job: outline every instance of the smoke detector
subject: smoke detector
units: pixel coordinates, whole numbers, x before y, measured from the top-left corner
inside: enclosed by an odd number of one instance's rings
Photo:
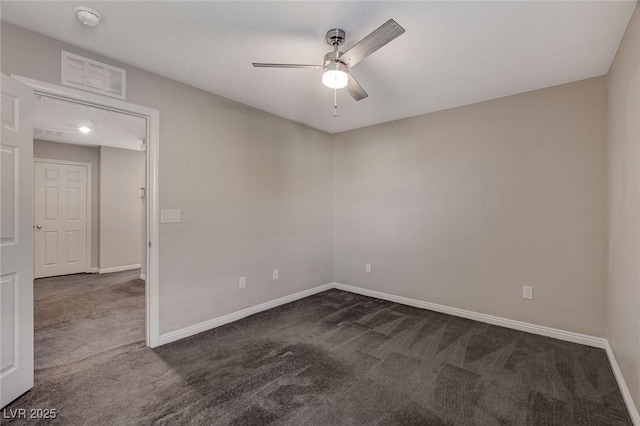
[[[84,6],[78,6],[73,9],[79,21],[86,25],[90,27],[95,27],[99,25],[103,18],[101,14],[97,11],[88,7]]]

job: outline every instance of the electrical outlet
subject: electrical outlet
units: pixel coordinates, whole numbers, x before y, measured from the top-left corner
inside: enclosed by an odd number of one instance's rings
[[[523,286],[523,293],[522,297],[525,299],[533,300],[533,287],[529,286]]]
[[[279,273],[278,269],[274,269],[273,272],[273,280],[278,280],[279,278]]]
[[[242,289],[246,287],[246,278],[247,277],[243,276],[239,278],[239,288],[241,288]]]
[[[370,263],[366,263],[365,266],[365,272],[370,273],[371,271],[371,265]]]

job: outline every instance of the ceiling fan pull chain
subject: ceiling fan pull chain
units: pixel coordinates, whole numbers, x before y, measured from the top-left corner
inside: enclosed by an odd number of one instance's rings
[[[334,89],[334,113],[333,117],[336,118],[338,117],[337,108],[338,108],[337,103],[337,89]]]

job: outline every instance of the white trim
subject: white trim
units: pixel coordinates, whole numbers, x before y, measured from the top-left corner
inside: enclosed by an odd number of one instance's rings
[[[504,327],[517,330],[540,335],[589,346],[600,348],[605,348],[607,339],[562,330],[509,319],[462,309],[447,306],[404,297],[344,284],[334,282],[332,287],[337,289],[367,296],[438,312]]]
[[[100,268],[98,271],[99,274],[118,272],[132,270],[139,269],[141,268],[141,264],[134,264],[130,265],[126,265],[114,267],[104,268]]]
[[[633,424],[636,426],[640,426],[640,415],[627,386],[611,347],[607,339],[562,330],[528,323],[446,306],[376,291],[334,282],[332,287],[337,289],[367,296],[452,315],[504,327],[521,331],[594,347],[604,349],[606,353]]]
[[[159,164],[159,146],[160,134],[159,111],[153,109],[147,120],[148,139],[146,143],[147,179],[146,200],[147,218],[146,222],[147,228],[147,264],[146,272],[147,278],[146,282],[147,312],[146,318],[147,328],[147,345],[153,348],[159,345],[160,328],[159,270],[159,249],[160,245],[159,238],[159,178],[158,172]]]
[[[141,272],[140,277],[140,279],[144,281],[146,281],[146,274],[142,274]]]
[[[116,110],[120,112],[147,117],[153,112],[157,112],[157,110],[134,104],[118,99],[107,96],[72,88],[40,81],[28,77],[12,74],[11,77],[33,88],[34,91],[50,96],[58,96],[64,98],[96,105],[108,109]]]
[[[147,239],[148,243],[147,256],[147,276],[145,296],[146,296],[146,313],[145,317],[146,339],[147,346],[156,347],[159,342],[159,208],[158,200],[159,188],[158,168],[159,164],[159,111],[113,98],[95,94],[80,90],[48,83],[17,75],[11,76],[17,80],[33,88],[34,92],[69,100],[123,113],[143,117],[147,122],[147,204]]]
[[[613,371],[616,380],[621,392],[630,416],[634,425],[636,426],[640,426],[640,415],[631,395],[615,357],[612,348],[607,340],[605,347],[605,350]]]
[[[88,272],[91,273],[95,274],[99,273],[99,268],[97,267],[92,267],[90,271]]]
[[[34,157],[34,162],[42,162],[59,164],[66,165],[88,166],[89,168],[93,165],[91,163],[83,162],[72,161],[56,159],[42,158],[38,157]],[[51,142],[54,143],[59,143],[57,142]]]
[[[161,345],[182,339],[229,323],[259,312],[306,297],[331,289],[337,289],[419,308],[425,309],[512,329],[594,347],[605,349],[607,343],[606,339],[533,324],[447,306],[404,297],[344,284],[333,282],[254,306],[203,322],[171,332],[160,335],[159,345]]]
[[[34,164],[38,162],[45,163],[67,165],[72,165],[86,167],[87,179],[86,198],[87,196],[86,205],[86,269],[85,267],[87,273],[91,273],[93,268],[92,265],[92,217],[92,165],[91,163],[62,160],[43,158],[38,158],[34,157]]]
[[[267,302],[210,320],[161,335],[159,339],[159,345],[170,343],[238,320],[253,314],[266,310],[331,289],[337,289],[380,299],[443,313],[530,333],[598,348],[605,350],[630,416],[635,426],[640,426],[640,416],[626,384],[609,343],[606,339],[557,329],[475,312],[432,303],[344,284],[333,282]]]
[[[333,284],[329,283],[312,288],[244,309],[203,322],[161,335],[158,343],[162,345],[176,341],[206,331],[210,330],[260,312],[310,296],[333,288]]]

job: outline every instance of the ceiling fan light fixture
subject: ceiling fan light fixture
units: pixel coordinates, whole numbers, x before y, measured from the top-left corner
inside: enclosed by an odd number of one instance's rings
[[[341,89],[347,86],[349,80],[349,76],[347,72],[347,66],[340,62],[333,62],[325,66],[325,70],[322,77],[322,83],[327,87],[334,89]]]

